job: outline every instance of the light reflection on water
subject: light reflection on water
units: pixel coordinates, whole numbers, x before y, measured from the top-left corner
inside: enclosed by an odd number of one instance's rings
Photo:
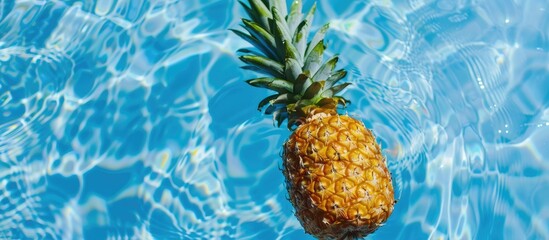
[[[198,239],[309,239],[293,216],[280,170],[280,148],[290,131],[275,127],[271,120],[256,111],[256,103],[269,92],[246,86],[242,81],[255,76],[242,70],[234,52],[247,44],[225,30],[236,26],[243,13],[235,1],[104,1],[0,2],[0,238],[116,238],[120,237]],[[378,135],[388,159],[399,200],[391,219],[372,236],[384,239],[434,238],[483,239],[549,239],[547,194],[542,190],[548,186],[549,132],[549,52],[548,19],[543,1],[506,2],[434,1],[357,1],[344,5],[321,0],[315,27],[330,20],[332,29],[327,38],[330,52],[341,54],[342,66],[350,70],[347,80],[354,83],[345,93],[352,102],[347,113],[362,120]],[[314,1],[305,1],[306,8]]]

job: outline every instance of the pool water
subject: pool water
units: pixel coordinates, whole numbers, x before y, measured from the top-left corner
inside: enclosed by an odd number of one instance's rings
[[[281,171],[281,146],[290,133],[287,129],[274,127],[272,119],[256,110],[257,103],[270,92],[250,87],[244,81],[258,75],[242,69],[235,50],[249,45],[226,29],[238,27],[243,10],[235,0],[170,0],[26,1],[0,0],[0,239],[312,239],[301,227],[288,200]],[[376,134],[383,147],[394,180],[395,194],[399,200],[391,217],[370,239],[549,239],[549,61],[549,2],[545,0],[500,1],[496,0],[476,1],[468,0],[351,1],[319,0],[314,29],[329,21],[332,27],[327,37],[330,54],[341,53],[340,66],[350,70],[346,81],[354,83],[342,94],[352,101],[345,113],[365,122]],[[315,2],[304,0],[306,10]]]

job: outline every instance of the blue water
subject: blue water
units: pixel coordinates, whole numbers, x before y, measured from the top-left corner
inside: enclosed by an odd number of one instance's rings
[[[249,45],[226,29],[237,28],[244,13],[235,0],[171,0],[26,1],[0,0],[0,239],[309,239],[292,213],[280,167],[281,146],[290,133],[287,129],[274,127],[271,118],[256,111],[256,105],[269,91],[249,87],[243,81],[257,75],[241,69],[235,50]],[[346,112],[362,121],[375,132],[384,149],[394,179],[395,193],[399,200],[391,217],[370,239],[549,239],[549,69],[549,0],[494,0],[478,1],[468,0],[351,1],[319,0],[314,29],[329,21],[332,27],[327,37],[329,53],[341,53],[341,66],[351,71],[346,80],[353,83],[343,94],[352,101]],[[305,8],[312,6],[313,0],[304,0]]]

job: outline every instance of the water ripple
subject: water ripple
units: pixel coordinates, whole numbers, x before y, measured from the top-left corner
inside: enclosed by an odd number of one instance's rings
[[[5,48],[0,50],[0,101],[2,117],[0,121],[0,148],[2,152],[16,151],[16,147],[26,147],[25,142],[29,139],[35,139],[34,144],[41,138],[41,133],[60,110],[64,97],[59,92],[63,87],[72,74],[73,62],[62,53],[51,51],[43,51],[30,48]]]
[[[225,29],[236,27],[243,12],[236,1],[168,1],[87,0],[83,1],[0,1],[0,183],[0,238],[77,239],[83,238],[198,239],[308,239],[293,214],[280,169],[280,148],[290,132],[284,128],[274,128],[272,120],[256,111],[256,103],[269,92],[246,86],[243,81],[256,75],[241,70],[234,50],[249,45]],[[346,113],[361,120],[376,133],[387,157],[399,201],[391,218],[373,237],[385,239],[431,238],[484,239],[549,238],[547,193],[548,179],[549,92],[547,87],[549,54],[548,19],[543,1],[502,2],[496,1],[354,1],[346,5],[320,0],[313,28],[317,29],[323,21],[330,21],[332,29],[327,36],[330,53],[340,53],[342,65],[351,72],[346,80],[353,83],[344,94],[353,101]],[[303,5],[310,7],[314,2],[306,0]]]

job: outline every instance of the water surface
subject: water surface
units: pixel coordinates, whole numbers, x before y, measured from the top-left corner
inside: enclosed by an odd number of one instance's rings
[[[281,146],[290,133],[287,129],[274,127],[271,118],[256,111],[256,104],[270,92],[247,86],[244,81],[257,75],[241,69],[235,50],[249,45],[226,29],[237,28],[244,13],[236,1],[215,0],[153,1],[140,0],[60,1],[9,1],[0,1],[0,239],[94,239],[117,238],[158,239],[309,239],[294,216],[285,190],[280,157]],[[344,4],[331,0],[319,0],[314,29],[329,21],[332,28],[327,37],[330,54],[340,53],[341,63],[350,73],[346,80],[353,83],[343,94],[353,101],[345,113],[361,120],[375,132],[384,149],[393,177],[398,204],[388,222],[369,239],[549,239],[549,231],[549,145],[549,17],[546,0],[502,1],[433,1],[350,1]],[[311,7],[314,1],[304,0],[305,8]]]

